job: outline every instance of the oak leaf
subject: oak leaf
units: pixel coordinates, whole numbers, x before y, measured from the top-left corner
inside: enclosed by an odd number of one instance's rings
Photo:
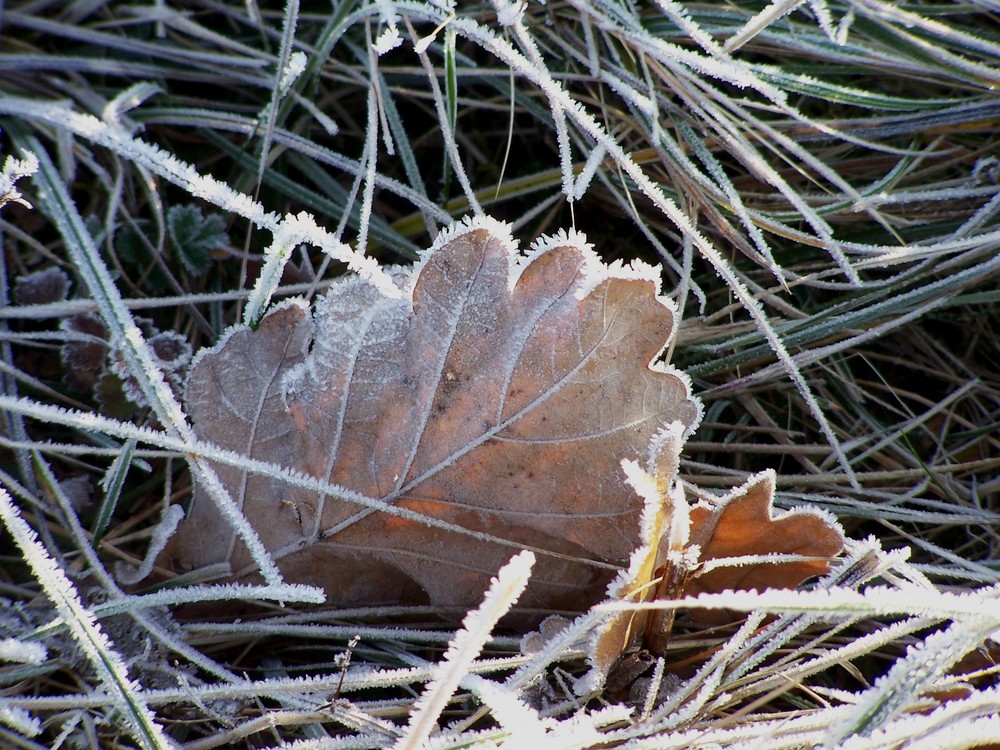
[[[666,428],[652,440],[645,468],[632,461],[623,461],[623,470],[636,493],[643,498],[642,543],[630,559],[630,566],[608,585],[608,603],[632,602],[645,603],[731,590],[792,589],[809,578],[830,572],[830,561],[844,548],[844,535],[834,517],[812,508],[773,511],[775,472],[767,470],[751,476],[746,482],[720,498],[690,504],[677,474],[684,427],[676,422]],[[625,610],[614,615],[593,632],[587,652],[592,668],[575,686],[582,695],[596,689],[620,662],[627,649],[641,644],[645,650],[662,656],[673,622],[673,608]],[[703,627],[732,621],[735,617],[721,610],[691,609],[687,614],[692,623]]]
[[[540,239],[526,256],[519,253],[504,224],[481,219],[448,229],[412,269],[393,272],[402,296],[392,300],[355,276],[336,282],[311,313],[301,300],[280,304],[253,330],[237,326],[195,360],[187,387],[187,406],[199,438],[235,452],[302,472],[332,485],[326,495],[218,463],[219,476],[289,581],[324,586],[332,603],[345,606],[418,603],[465,608],[479,603],[492,575],[521,547],[535,550],[538,560],[521,606],[580,611],[593,604],[639,544],[642,502],[622,480],[620,460],[645,454],[649,440],[667,423],[677,422],[688,433],[701,417],[686,376],[657,360],[675,331],[674,305],[657,296],[658,272],[649,266],[604,265],[577,232]],[[253,560],[201,487],[190,511],[161,559],[180,571],[228,563],[231,580],[257,580]]]

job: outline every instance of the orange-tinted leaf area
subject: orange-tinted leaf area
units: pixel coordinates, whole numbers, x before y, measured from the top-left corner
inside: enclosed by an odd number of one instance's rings
[[[674,332],[674,307],[657,296],[658,274],[650,267],[605,266],[575,232],[541,240],[527,256],[519,253],[503,224],[480,220],[448,229],[413,269],[395,273],[402,295],[392,300],[354,276],[337,282],[311,311],[300,301],[280,304],[253,330],[237,326],[197,359],[188,382],[187,406],[199,438],[237,453],[292,469],[331,483],[325,494],[219,463],[214,465],[224,485],[249,520],[288,581],[324,586],[333,605],[422,604],[467,608],[479,603],[491,577],[519,548],[534,548],[539,559],[519,607],[581,611],[595,602],[640,544],[643,502],[623,479],[620,461],[645,455],[651,438],[671,422],[690,432],[701,412],[684,375],[656,361]],[[252,559],[201,486],[189,513],[161,559],[180,571],[228,562],[234,580],[260,580]],[[358,501],[358,495],[384,504],[379,509]]]
[[[773,508],[775,474],[770,470],[756,474],[730,493],[710,503],[689,504],[676,474],[683,436],[679,425],[671,425],[653,439],[645,469],[627,460],[623,465],[630,483],[645,502],[643,518],[643,542],[632,557],[629,568],[610,584],[608,594],[611,601],[651,602],[657,599],[675,599],[735,589],[795,588],[809,578],[829,572],[831,559],[844,549],[843,531],[832,517],[817,511],[802,508],[776,513]],[[584,694],[600,684],[629,647],[641,644],[654,654],[662,654],[673,622],[673,609],[622,611],[593,633],[588,653],[593,668],[576,687]],[[718,625],[738,619],[738,615],[721,610],[691,608],[686,619],[696,626]],[[725,565],[725,559],[768,555],[795,555],[795,560]],[[719,567],[705,568],[709,561],[719,562]]]
[[[804,559],[791,562],[761,563],[742,566],[720,567],[691,577],[683,593],[687,596],[733,589],[745,590],[775,588],[793,589],[809,578],[829,572],[829,560],[841,552],[845,541],[838,525],[828,517],[815,512],[793,510],[775,514],[772,507],[775,478],[773,472],[766,471],[753,476],[745,483],[717,501],[714,507],[699,505],[692,509],[690,543],[700,545],[700,561],[768,554],[798,555]],[[693,610],[691,615],[700,623],[711,619],[712,610]]]

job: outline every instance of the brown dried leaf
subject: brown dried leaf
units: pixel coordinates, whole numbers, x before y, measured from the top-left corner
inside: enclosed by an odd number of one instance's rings
[[[691,509],[691,543],[701,545],[700,561],[765,554],[797,555],[807,559],[793,561],[715,568],[692,577],[683,593],[687,596],[731,590],[793,589],[808,578],[826,574],[830,567],[829,560],[843,550],[844,539],[839,527],[826,515],[807,509],[797,509],[775,513],[772,508],[775,474],[769,470],[753,475],[742,485],[719,499],[711,506],[700,504]],[[691,613],[701,623],[711,618],[712,610],[698,610]]]
[[[200,438],[246,455],[296,469],[404,510],[466,529],[466,533],[437,527],[220,465],[219,474],[289,581],[321,585],[341,605],[423,603],[464,608],[479,602],[491,578],[520,546],[541,551],[522,606],[581,610],[593,603],[639,543],[640,501],[621,479],[620,460],[644,454],[650,439],[665,423],[678,421],[690,430],[700,416],[684,375],[654,362],[674,332],[673,306],[656,296],[657,274],[653,268],[604,267],[577,234],[542,241],[527,258],[519,255],[503,224],[481,220],[448,230],[410,273],[397,273],[403,299],[391,300],[355,277],[337,283],[317,305],[312,321],[302,303],[286,303],[268,314],[255,332],[239,327],[196,360],[188,384],[188,408]],[[255,569],[246,550],[201,491],[165,555],[182,569],[229,562],[237,579],[253,578]]]
[[[702,502],[690,508],[676,475],[681,444],[678,426],[673,425],[652,442],[645,472],[633,462],[622,462],[630,483],[645,502],[642,545],[633,554],[630,566],[608,586],[609,602],[648,602],[658,599],[674,599],[733,589],[795,588],[808,578],[828,573],[831,559],[843,550],[844,536],[833,517],[807,508],[773,513],[774,472],[769,470],[752,476],[744,484],[711,503]],[[592,669],[575,687],[582,694],[592,692],[615,668],[625,651],[642,639],[643,648],[662,655],[673,621],[674,609],[657,610],[625,610],[608,620],[593,633],[588,650]],[[728,558],[770,555],[795,555],[803,559],[716,567],[703,571],[703,564]],[[691,609],[687,617],[699,627],[731,622],[735,616],[722,610]]]
[[[650,602],[658,592],[657,571],[663,568],[671,550],[683,551],[688,528],[687,503],[675,482],[683,440],[683,426],[679,423],[670,424],[652,441],[645,471],[635,461],[623,461],[622,465],[629,483],[644,502],[641,529],[642,543],[633,554],[628,568],[620,573],[607,589],[609,602]],[[594,669],[583,683],[604,678],[628,647],[638,640],[639,636],[659,622],[659,611],[638,610],[624,612],[612,618],[594,633],[589,646],[589,657]],[[581,688],[583,692],[590,692],[594,685]]]

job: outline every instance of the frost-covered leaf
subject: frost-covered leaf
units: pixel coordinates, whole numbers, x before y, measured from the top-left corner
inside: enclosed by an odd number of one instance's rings
[[[394,275],[404,294],[393,300],[354,276],[336,283],[311,315],[301,302],[285,302],[265,317],[256,330],[234,327],[215,348],[197,356],[188,383],[188,408],[201,438],[239,453],[301,471],[390,506],[379,512],[332,493],[324,496],[230,466],[218,466],[221,477],[289,581],[322,585],[339,604],[422,603],[468,607],[480,601],[490,579],[519,547],[531,548],[538,559],[522,606],[581,610],[593,603],[639,543],[640,500],[621,478],[620,460],[643,455],[652,436],[675,420],[690,431],[701,412],[684,375],[655,361],[674,332],[674,307],[656,296],[659,275],[651,267],[604,266],[577,233],[541,240],[526,257],[519,254],[505,226],[486,219],[447,230],[411,271]],[[229,562],[237,578],[254,574],[250,557],[205,495],[199,494],[166,554],[179,570]]]
[[[196,275],[204,272],[211,263],[210,251],[229,244],[229,237],[225,230],[224,221],[220,215],[214,213],[204,216],[200,208],[192,204],[172,206],[167,213],[167,222],[168,232],[173,246],[177,251],[182,264],[189,273]]]
[[[25,158],[20,160],[8,155],[5,160],[3,166],[0,170],[0,208],[11,202],[18,203],[30,209],[32,205],[24,198],[16,187],[17,180],[33,174],[38,170],[38,158],[31,152],[25,154]]]
[[[71,283],[67,273],[55,265],[44,269],[18,277],[14,285],[13,296],[16,304],[21,305],[44,304],[63,301],[67,298]]]
[[[690,505],[676,476],[682,442],[679,425],[670,425],[652,441],[645,471],[633,462],[622,462],[629,482],[645,502],[642,527],[642,543],[633,554],[630,565],[608,587],[609,602],[646,602],[734,590],[793,589],[808,578],[829,572],[831,559],[844,549],[844,536],[835,518],[816,510],[800,508],[777,513],[773,512],[774,472],[763,471],[718,500]],[[661,655],[673,623],[674,609],[657,610],[625,610],[611,618],[592,634],[588,657],[593,669],[578,682],[576,688],[582,695],[597,688],[628,647],[641,639],[646,649]],[[687,616],[698,625],[722,624],[734,618],[724,610],[692,609]]]
[[[61,320],[60,327],[67,335],[67,340],[62,346],[60,352],[63,365],[63,381],[76,391],[87,391],[96,384],[105,365],[108,348],[107,342],[108,330],[105,324],[98,318],[88,313],[81,313]]]
[[[711,504],[702,502],[691,509],[691,544],[700,546],[699,562],[772,554],[802,556],[801,560],[716,567],[693,576],[683,592],[687,596],[733,589],[738,590],[795,588],[806,579],[830,572],[829,560],[843,549],[845,538],[833,517],[817,510],[801,508],[782,512],[773,511],[774,471],[764,471],[749,478],[745,483]],[[692,614],[703,618],[711,614],[708,609]]]

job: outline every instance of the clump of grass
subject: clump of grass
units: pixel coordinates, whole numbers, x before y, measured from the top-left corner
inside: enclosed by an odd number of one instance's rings
[[[192,1],[177,4],[8,2],[2,11],[2,154],[39,160],[37,173],[12,163],[1,182],[3,380],[0,513],[13,542],[1,546],[0,743],[20,747],[136,745],[386,747],[445,725],[440,747],[487,743],[683,747],[736,745],[890,747],[906,742],[968,747],[995,739],[995,666],[1000,380],[997,376],[1000,176],[997,154],[1000,25],[977,2],[903,6],[869,0],[776,4],[497,3],[487,6],[411,3],[266,5]],[[348,267],[379,283],[382,265],[411,261],[451,219],[481,212],[509,221],[523,240],[570,225],[585,231],[604,258],[660,262],[665,288],[685,313],[672,361],[692,375],[707,416],[685,455],[684,478],[701,487],[728,487],[765,466],[777,468],[781,504],[809,503],[833,511],[856,542],[812,592],[728,596],[725,607],[753,612],[739,629],[677,633],[651,674],[619,692],[581,698],[566,687],[583,667],[577,642],[525,655],[514,637],[497,636],[478,649],[490,626],[485,614],[461,637],[443,628],[400,625],[395,611],[328,611],[305,606],[316,594],[269,579],[253,590],[130,588],[203,468],[177,398],[188,357],[235,321],[255,322],[273,298],[316,294]],[[167,606],[236,594],[272,603],[273,610],[252,622],[175,623]]]

